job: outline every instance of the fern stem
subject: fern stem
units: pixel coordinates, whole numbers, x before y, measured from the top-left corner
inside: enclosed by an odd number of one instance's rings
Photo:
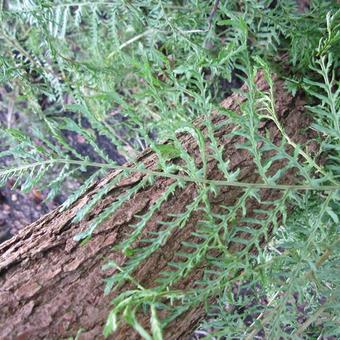
[[[141,173],[143,174],[169,178],[176,180],[188,182],[192,182],[204,184],[208,184],[218,186],[228,186],[246,188],[266,189],[287,190],[307,190],[330,191],[340,190],[340,184],[315,186],[311,185],[294,185],[276,184],[256,183],[221,180],[213,180],[195,177],[195,178],[188,176],[169,173],[147,169],[142,169],[135,167],[95,162],[77,160],[67,159],[54,159],[50,160],[42,161],[20,166],[10,169],[6,169],[0,172],[0,178],[13,175],[17,172],[27,170],[39,166],[55,164],[70,164],[88,167],[89,166],[107,169],[120,170],[135,173]]]

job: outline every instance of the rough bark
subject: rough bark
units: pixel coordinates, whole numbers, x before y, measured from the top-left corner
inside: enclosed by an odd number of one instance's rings
[[[102,267],[108,260],[113,259],[122,266],[127,259],[123,254],[113,250],[112,246],[126,238],[131,230],[130,226],[136,222],[134,215],[145,213],[174,180],[169,178],[157,178],[152,186],[142,189],[96,230],[90,242],[83,246],[73,240],[73,236],[86,229],[92,218],[104,209],[128,188],[137,185],[145,176],[136,172],[116,185],[84,221],[75,224],[71,222],[77,211],[88,202],[97,191],[120,173],[114,171],[94,185],[66,211],[60,213],[57,209],[25,228],[17,235],[0,246],[0,339],[58,339],[76,335],[80,327],[84,330],[80,339],[101,339],[103,327],[110,309],[110,302],[117,292],[103,296],[104,278],[113,273],[103,271]],[[133,276],[145,287],[152,287],[161,270],[167,269],[167,263],[176,259],[176,253],[182,248],[181,241],[194,241],[192,234],[200,218],[200,212],[195,212],[184,228],[175,231],[161,250],[156,252],[137,269]],[[294,98],[284,91],[283,82],[276,80],[277,112],[290,137],[297,142],[303,142],[310,138],[308,130],[310,119],[304,114],[302,98]],[[240,168],[241,172],[240,178],[247,182],[262,182],[252,158],[246,150],[238,150],[235,146],[243,140],[237,136],[226,139],[224,135],[234,127],[221,124],[221,128],[215,134],[220,144],[224,146],[225,158],[229,158],[231,170]],[[194,183],[188,183],[184,189],[178,189],[152,218],[145,228],[145,232],[159,230],[160,226],[159,221],[170,220],[169,213],[178,214],[191,202],[198,191]],[[204,315],[204,307],[200,306],[183,315],[166,328],[165,339],[186,339]],[[211,197],[212,210],[218,212],[221,204],[228,205],[235,203],[242,191],[234,187],[223,187],[217,197]],[[177,288],[188,288],[195,286],[195,280],[200,278],[203,272],[203,266],[199,266],[179,283]],[[263,122],[259,128],[260,133],[269,133],[274,144],[280,142],[280,133],[272,122]],[[196,156],[199,164],[199,153],[196,143],[188,133],[178,137],[190,153]],[[157,169],[158,158],[152,151],[148,150],[141,155],[140,159],[148,169]],[[245,99],[239,95],[232,95],[221,104],[225,108],[238,111],[240,105]],[[140,338],[126,326],[122,326],[112,338],[117,339],[135,339]],[[208,179],[222,179],[221,174],[214,159],[208,161]],[[281,196],[279,190],[262,190],[262,200],[269,202]],[[253,209],[261,207],[259,203],[251,200],[247,203],[249,216],[257,216]],[[281,183],[296,183],[297,179],[292,170],[282,179]],[[257,87],[265,91],[268,87],[260,73],[257,77]],[[225,116],[216,114],[212,117],[214,124],[223,122]],[[274,171],[285,165],[283,160],[275,162],[270,171]],[[237,251],[241,245],[230,244],[231,251]],[[201,121],[195,123],[205,131]],[[142,323],[147,321],[147,317],[141,317]],[[130,286],[120,288],[120,292]]]

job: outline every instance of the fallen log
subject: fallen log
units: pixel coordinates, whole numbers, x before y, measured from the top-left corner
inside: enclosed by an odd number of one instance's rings
[[[135,172],[119,181],[94,208],[85,219],[77,223],[71,222],[76,214],[99,190],[119,176],[120,170],[115,170],[91,187],[68,209],[61,212],[57,209],[25,228],[14,237],[0,246],[0,339],[58,339],[74,336],[82,329],[80,339],[98,339],[103,337],[103,328],[111,308],[110,301],[121,292],[131,289],[130,281],[104,296],[104,280],[116,273],[116,269],[105,271],[101,268],[112,259],[122,267],[129,259],[128,255],[112,247],[128,238],[132,230],[131,226],[139,222],[137,215],[144,215],[164,196],[164,192],[176,181],[170,177],[156,177],[151,185],[143,185],[95,230],[90,241],[85,244],[75,241],[74,237],[88,228],[92,219],[117,200],[128,190],[139,185],[146,177],[145,173]],[[154,287],[162,271],[172,270],[169,263],[178,259],[177,253],[183,249],[183,242],[201,242],[193,233],[202,219],[202,211],[192,211],[183,228],[175,228],[164,244],[144,260],[133,273],[134,279],[146,288]],[[228,159],[230,171],[241,170],[238,179],[251,183],[263,183],[253,158],[247,150],[237,148],[245,139],[240,135],[229,136],[235,127],[228,124],[222,124],[226,117],[215,112],[212,116],[212,125],[221,127],[213,133],[223,150],[223,159]],[[304,112],[304,100],[286,93],[282,80],[275,80],[276,113],[287,133],[295,143],[304,143],[310,139],[311,133],[308,129],[310,118]],[[187,182],[184,187],[176,187],[150,218],[144,227],[142,235],[161,230],[160,221],[169,222],[195,200],[198,194],[197,183]],[[202,303],[184,312],[164,329],[164,339],[184,339],[189,336],[206,313]],[[233,206],[245,189],[235,186],[224,186],[214,195],[208,196],[213,213],[224,213],[222,206]],[[271,203],[282,196],[281,190],[264,188],[261,191],[261,203],[252,198],[247,200],[247,218],[265,218],[256,211],[264,207],[269,211],[275,208]],[[180,279],[173,288],[185,290],[193,288],[204,272],[204,260]],[[258,130],[259,135],[268,136],[274,145],[279,145],[282,137],[274,121],[261,121]],[[181,133],[178,139],[190,155],[195,156],[200,165],[200,153],[196,142],[191,134]],[[223,108],[238,112],[246,99],[240,94],[234,94],[222,102]],[[138,161],[144,163],[146,169],[158,170],[158,156],[149,149],[140,156]],[[208,158],[206,179],[224,179],[216,159]],[[111,338],[116,339],[135,339],[140,337],[127,325],[122,324]],[[299,179],[292,167],[281,178],[281,184],[296,184]],[[288,164],[285,159],[277,159],[268,171],[274,173]],[[268,84],[259,72],[256,79],[257,89],[268,91]],[[226,245],[233,254],[244,249],[244,245],[233,242]],[[194,123],[206,135],[203,118]],[[147,329],[149,320],[147,315],[140,315],[140,321]],[[140,236],[134,247],[143,246]],[[281,217],[280,212],[274,213],[278,222]],[[239,234],[240,238],[247,238],[246,234]],[[263,157],[271,157],[269,153]]]

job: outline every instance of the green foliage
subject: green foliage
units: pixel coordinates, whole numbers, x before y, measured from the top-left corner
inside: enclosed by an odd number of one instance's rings
[[[67,209],[94,183],[115,168],[119,175],[104,185],[76,214],[73,223],[85,219],[115,185],[132,173],[143,173],[144,177],[92,220],[90,228],[75,236],[76,241],[86,242],[95,230],[125,202],[143,188],[150,186],[159,175],[175,180],[132,228],[130,236],[116,246],[128,259],[122,267],[111,261],[103,269],[116,268],[115,274],[106,280],[105,294],[129,281],[132,287],[115,298],[104,329],[104,336],[110,335],[123,320],[146,339],[162,339],[162,329],[172,320],[190,308],[214,299],[215,305],[207,307],[208,318],[199,328],[207,337],[252,339],[259,335],[269,339],[339,337],[339,269],[340,167],[339,12],[335,1],[312,1],[307,12],[299,13],[295,1],[248,0],[244,1],[115,1],[81,2],[33,0],[3,1],[0,7],[0,79],[2,86],[1,112],[18,111],[23,117],[16,128],[11,121],[1,127],[1,158],[7,162],[0,170],[0,184],[4,185],[12,177],[16,185],[26,192],[35,188],[49,188],[51,198],[63,189],[63,183],[70,177],[86,179],[59,209]],[[262,183],[242,182],[239,170],[232,171],[214,134],[218,127],[209,120],[225,92],[221,80],[233,81],[236,76],[247,85],[246,100],[241,106],[241,114],[220,110],[227,122],[236,126],[225,138],[240,136],[245,140],[238,148],[252,155]],[[286,77],[287,87],[293,94],[303,91],[309,101],[306,107],[313,118],[313,128],[318,134],[319,150],[311,153],[308,145],[298,145],[288,135],[277,117],[272,77],[274,72]],[[196,242],[184,242],[178,261],[169,264],[174,270],[163,272],[154,288],[144,288],[132,277],[136,268],[164,245],[175,231],[184,227],[197,210],[204,214],[192,236]],[[152,217],[179,188],[183,188],[190,183],[196,183],[197,194],[181,213],[161,222],[159,230],[146,236],[143,231]],[[238,200],[232,206],[221,206],[221,214],[212,213],[208,197],[225,186],[237,187],[242,191]],[[179,290],[172,288],[203,263],[206,269],[195,289]],[[148,146],[158,155],[158,170],[147,170],[135,157]],[[281,133],[281,144],[276,146],[269,137],[258,134],[258,128],[263,121],[272,121]],[[180,132],[191,135],[199,148],[199,165],[177,139]],[[130,164],[128,168],[120,163],[98,141],[105,137]],[[216,160],[224,178],[220,180],[207,179],[207,164],[210,159]],[[256,211],[264,217],[256,220],[247,215],[248,201],[258,201],[269,208]],[[75,147],[68,138],[68,134],[78,134],[95,156],[90,156]],[[281,190],[281,196],[274,202],[262,200],[260,192],[264,187]],[[256,88],[254,79],[258,70],[263,70],[270,91],[262,92]],[[293,168],[300,181],[297,185],[281,185],[280,179]],[[150,314],[150,331],[144,329],[137,319],[140,309]],[[286,166],[273,174],[268,171],[276,160],[284,159]],[[207,134],[202,133],[192,122],[201,116]],[[233,253],[228,250],[231,244],[238,245],[241,251]],[[262,156],[269,151],[274,155],[267,160]],[[320,155],[325,159],[322,166],[316,160]],[[164,309],[168,317],[161,319]],[[287,65],[293,74],[287,74]],[[137,247],[138,241],[146,245]]]

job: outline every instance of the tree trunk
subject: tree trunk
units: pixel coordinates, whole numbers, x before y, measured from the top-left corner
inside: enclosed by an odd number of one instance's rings
[[[146,213],[154,203],[161,198],[166,188],[174,182],[173,178],[157,177],[153,184],[142,188],[96,229],[90,241],[85,246],[73,240],[74,236],[87,228],[91,220],[113,202],[128,189],[138,185],[146,175],[139,173],[134,173],[119,182],[94,209],[89,216],[79,223],[71,223],[72,219],[80,208],[84,206],[98,190],[117,176],[121,171],[114,171],[93,186],[69,208],[61,213],[57,209],[25,228],[17,235],[0,246],[0,339],[59,339],[76,335],[79,328],[83,329],[80,339],[102,338],[103,327],[111,307],[110,302],[118,293],[131,288],[131,282],[107,295],[103,295],[104,279],[113,274],[113,270],[104,272],[101,267],[112,259],[122,267],[128,258],[120,252],[113,250],[112,246],[125,239],[132,230],[130,226],[139,221],[134,215]],[[199,210],[192,213],[184,228],[177,228],[161,249],[155,252],[133,273],[133,277],[145,287],[153,287],[162,270],[171,270],[167,263],[176,260],[176,255],[181,249],[183,241],[199,241],[192,234],[203,214]],[[293,97],[284,91],[283,81],[276,80],[275,93],[277,100],[277,113],[288,135],[296,142],[302,143],[310,138],[308,127],[311,120],[304,114],[302,99]],[[230,170],[240,169],[240,178],[246,182],[258,183],[262,182],[252,158],[247,150],[235,148],[243,140],[243,136],[224,137],[234,126],[220,124],[221,128],[214,133],[219,144],[224,146],[224,157],[229,160]],[[177,188],[154,214],[145,227],[143,234],[150,231],[157,231],[162,227],[158,222],[171,220],[170,214],[179,214],[197,195],[197,185],[189,181],[184,188]],[[185,339],[204,316],[204,306],[198,306],[180,316],[164,330],[165,339]],[[242,188],[226,186],[221,188],[217,196],[210,198],[211,209],[216,212],[220,211],[221,205],[230,206],[234,204],[243,192]],[[197,265],[175,288],[181,289],[194,287],[197,280],[201,278],[204,265]],[[271,140],[278,145],[282,136],[272,121],[260,123],[259,131],[262,135],[269,133]],[[191,155],[196,155],[198,165],[200,157],[197,145],[191,135],[183,133],[178,138]],[[157,169],[158,158],[152,151],[148,150],[139,157],[147,169]],[[240,95],[234,94],[221,103],[224,108],[239,111],[239,106],[245,99]],[[114,335],[112,339],[135,339],[139,338],[128,326],[122,325]],[[223,177],[214,159],[208,159],[208,179],[222,179]],[[262,202],[271,202],[281,196],[280,190],[261,189]],[[261,218],[255,210],[263,206],[258,202],[250,199],[247,203],[247,216]],[[298,182],[294,172],[290,170],[280,182],[290,184]],[[268,86],[261,74],[257,74],[256,82],[259,89],[266,90]],[[286,164],[284,160],[276,160],[269,171],[275,172]],[[214,113],[212,117],[214,125],[224,121],[227,116]],[[229,244],[230,251],[236,252],[241,249],[242,244]],[[196,125],[205,133],[202,120],[198,120]],[[141,316],[141,324],[147,322],[147,316]],[[266,204],[266,209],[274,209],[273,205]],[[277,220],[281,218],[277,211]]]

